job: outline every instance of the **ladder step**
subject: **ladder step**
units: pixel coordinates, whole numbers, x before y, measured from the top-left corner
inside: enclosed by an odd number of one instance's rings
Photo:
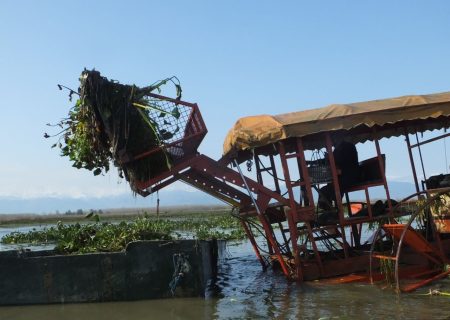
[[[383,255],[378,254],[374,254],[373,256],[372,254],[372,257],[377,258],[381,260],[393,260],[393,261],[397,260],[396,257]]]
[[[297,181],[292,183],[291,182],[291,187],[305,186],[306,184],[306,182],[304,181]]]
[[[287,155],[285,155],[286,160],[287,159],[294,158],[296,158],[300,157],[300,155],[296,153],[293,154]]]

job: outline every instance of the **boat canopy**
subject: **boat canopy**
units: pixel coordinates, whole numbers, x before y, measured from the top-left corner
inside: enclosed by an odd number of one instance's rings
[[[245,150],[250,150],[272,144],[280,140],[296,137],[310,137],[308,147],[313,149],[324,146],[317,143],[317,135],[324,132],[341,133],[351,137],[354,143],[370,140],[374,137],[374,131],[380,137],[398,136],[408,133],[422,132],[447,127],[450,122],[450,92],[422,95],[412,95],[380,100],[346,104],[334,104],[321,108],[277,115],[261,115],[245,117],[238,120],[226,137],[224,144],[224,156],[230,156]]]

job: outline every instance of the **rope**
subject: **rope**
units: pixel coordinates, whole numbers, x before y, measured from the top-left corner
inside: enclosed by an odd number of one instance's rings
[[[159,220],[160,206],[160,201],[159,194],[159,190],[157,190],[157,200],[156,211],[157,217]]]
[[[177,253],[173,255],[173,260],[174,272],[172,278],[172,279],[169,284],[169,288],[173,297],[175,294],[175,290],[186,274],[190,272],[191,267],[188,261],[187,260],[188,256],[183,253]]]

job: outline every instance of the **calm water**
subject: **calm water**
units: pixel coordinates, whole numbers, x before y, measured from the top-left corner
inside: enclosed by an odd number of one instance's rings
[[[28,226],[8,227],[0,227],[0,240],[4,236],[10,233],[15,232],[21,232],[25,233],[34,230],[40,230],[54,226],[51,224],[45,224],[41,225]],[[32,250],[40,250],[53,249],[55,245],[30,245],[30,246],[14,244],[14,245],[0,243],[0,251],[25,249]]]
[[[53,320],[60,319],[103,320],[126,319],[450,319],[450,297],[442,296],[424,296],[431,287],[450,293],[450,278],[413,294],[397,296],[392,290],[366,284],[327,285],[316,282],[299,285],[287,282],[282,275],[269,271],[263,272],[253,253],[251,246],[246,242],[227,246],[227,253],[222,259],[215,293],[205,299],[200,298],[153,300],[130,302],[76,304],[10,307],[0,307],[0,319]]]

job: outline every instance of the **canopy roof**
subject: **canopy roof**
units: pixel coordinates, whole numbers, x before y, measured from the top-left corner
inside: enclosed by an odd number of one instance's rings
[[[447,121],[450,116],[450,92],[425,95],[413,95],[387,99],[347,104],[333,104],[322,108],[289,113],[274,116],[268,115],[249,116],[239,119],[229,132],[224,143],[224,155],[229,155],[244,150],[252,149],[268,145],[283,139],[295,137],[317,136],[318,133],[327,132],[345,132],[351,135],[354,142],[363,142],[371,138],[372,128],[376,126],[382,137],[397,136],[406,132],[404,130],[399,132],[400,127],[405,128],[411,134],[420,127],[420,131],[441,128],[447,125]]]

